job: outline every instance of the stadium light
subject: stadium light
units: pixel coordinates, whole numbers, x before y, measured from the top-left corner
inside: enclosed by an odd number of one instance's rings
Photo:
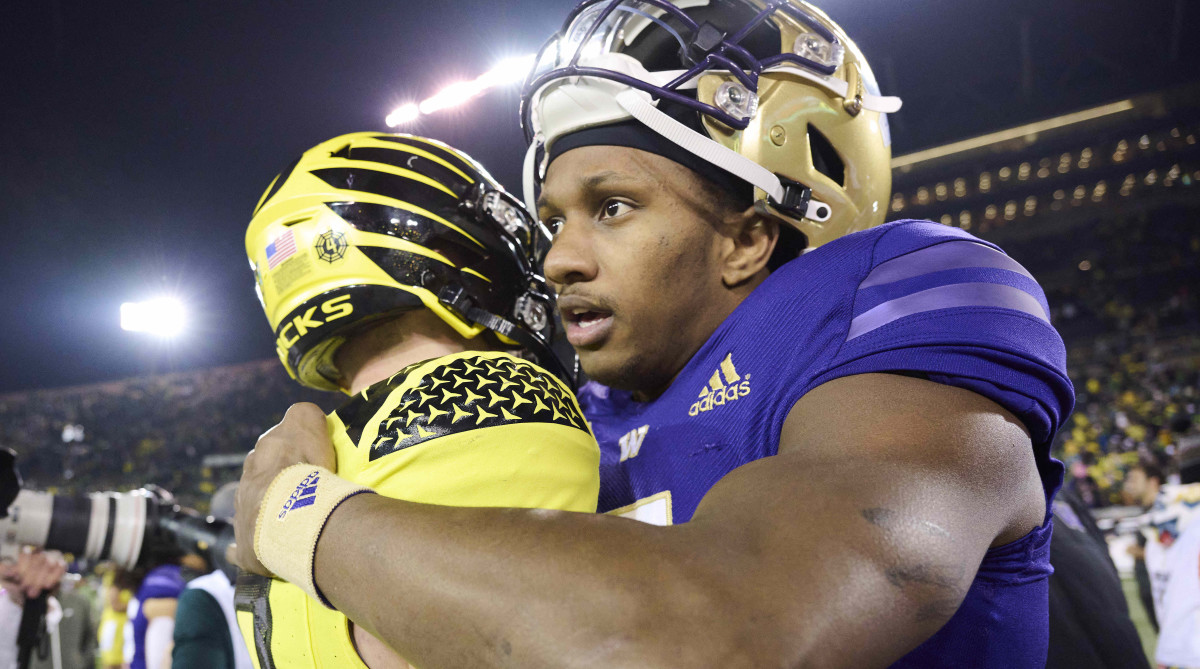
[[[173,337],[181,333],[186,325],[186,311],[181,301],[175,298],[166,297],[146,301],[122,303],[120,309],[120,323],[123,330],[133,332],[142,332],[166,338]]]
[[[457,82],[447,85],[434,95],[417,104],[410,103],[396,108],[386,116],[385,122],[388,127],[395,127],[412,123],[421,117],[445,109],[459,106],[495,87],[521,82],[536,58],[533,54],[505,59],[483,74],[471,80]]]
[[[421,114],[418,105],[410,103],[397,108],[388,115],[385,121],[388,127],[394,127],[407,124],[416,120]]]
[[[526,56],[514,57],[503,60],[490,70],[479,77],[476,81],[487,85],[491,87],[522,82],[534,63],[535,55],[531,54]]]
[[[461,105],[483,92],[484,88],[478,85],[477,80],[457,82],[447,86],[433,96],[420,103],[419,109],[422,114],[429,114],[449,107]]]

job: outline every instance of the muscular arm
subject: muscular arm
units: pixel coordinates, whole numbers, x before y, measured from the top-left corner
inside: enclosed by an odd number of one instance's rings
[[[713,667],[886,666],[936,631],[959,606],[988,547],[1017,539],[1041,522],[1044,504],[1028,438],[1020,424],[999,406],[971,392],[900,376],[865,375],[835,380],[809,393],[794,406],[782,431],[780,455],[751,463],[731,473],[709,492],[688,524],[662,528],[615,517],[530,510],[455,508],[415,504],[371,495],[352,497],[331,516],[316,550],[316,581],[337,608],[421,667]]]

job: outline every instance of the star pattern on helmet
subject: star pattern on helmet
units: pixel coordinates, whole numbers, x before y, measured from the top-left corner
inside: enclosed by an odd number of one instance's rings
[[[588,429],[571,393],[560,381],[529,362],[511,357],[487,358],[479,356],[460,358],[432,369],[414,386],[405,391],[398,404],[380,423],[380,433],[371,445],[369,459],[373,461],[388,454],[449,434],[515,423],[552,423],[584,430]],[[374,406],[377,412],[383,405],[383,399],[402,386],[413,367],[364,394],[363,402]],[[363,417],[365,407],[351,413]]]

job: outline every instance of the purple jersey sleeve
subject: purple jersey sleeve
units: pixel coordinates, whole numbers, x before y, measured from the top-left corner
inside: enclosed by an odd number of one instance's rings
[[[1073,407],[1074,392],[1065,370],[1065,349],[1061,338],[1049,322],[1049,310],[1042,288],[1022,266],[995,247],[954,228],[927,222],[893,226],[878,238],[874,246],[869,269],[857,284],[848,326],[838,348],[808,384],[806,391],[837,377],[874,372],[913,372],[926,374],[931,380],[968,389],[998,403],[1025,423],[1034,444],[1044,450]]]

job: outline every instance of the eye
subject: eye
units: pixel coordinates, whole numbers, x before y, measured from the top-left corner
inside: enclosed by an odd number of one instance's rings
[[[607,200],[602,207],[602,218],[613,218],[628,213],[633,210],[633,206],[628,203],[617,200]]]
[[[552,238],[557,237],[563,226],[563,219],[555,217],[542,222]]]

